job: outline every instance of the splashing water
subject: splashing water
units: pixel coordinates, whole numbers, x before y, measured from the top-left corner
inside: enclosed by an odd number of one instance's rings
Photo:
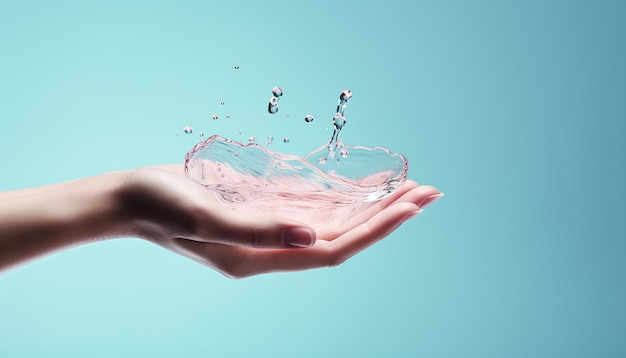
[[[296,156],[275,153],[256,143],[244,144],[215,135],[197,144],[187,155],[185,161],[185,172],[188,177],[209,189],[223,205],[243,214],[255,215],[270,214],[287,217],[307,223],[315,227],[333,220],[344,220],[370,204],[390,194],[406,181],[408,166],[405,156],[394,154],[383,148],[349,147],[351,160],[341,171],[337,170],[332,174],[321,170],[310,161]]]
[[[339,158],[335,161],[331,161],[327,159],[334,159],[338,150],[342,158],[347,158],[347,155],[343,155],[349,151],[343,152],[344,143],[340,141],[339,136],[347,121],[344,114],[348,103],[352,97],[352,92],[349,90],[343,90],[340,95],[335,115],[333,117],[332,121],[334,129],[331,138],[324,149],[321,148],[307,156],[306,159],[311,162],[320,164],[319,167],[329,173],[337,174],[338,166],[342,165]],[[324,164],[328,163],[334,163],[330,166]]]
[[[336,112],[332,120],[334,130],[331,140],[304,158],[272,152],[258,143],[252,135],[245,144],[216,135],[196,145],[185,157],[185,175],[209,189],[223,205],[243,214],[255,215],[272,214],[287,217],[307,223],[315,227],[334,220],[342,221],[359,211],[393,192],[407,180],[408,163],[404,155],[392,153],[384,147],[371,148],[356,146],[346,146],[338,137],[346,123],[345,109],[353,94],[348,89],[340,94]],[[279,96],[275,86],[268,107],[269,112],[274,105],[277,112]],[[274,137],[268,135],[266,143],[269,147],[274,143]],[[309,114],[305,118],[305,122],[312,122],[313,116]],[[284,137],[283,142],[288,143],[290,138]]]
[[[339,135],[342,129],[346,123],[346,119],[344,113],[346,107],[352,96],[351,90],[343,90],[339,97],[339,101],[337,107],[336,113],[333,118],[333,122],[334,128],[333,134],[327,146],[329,153],[329,158],[333,158],[335,153],[342,145],[339,139]]]

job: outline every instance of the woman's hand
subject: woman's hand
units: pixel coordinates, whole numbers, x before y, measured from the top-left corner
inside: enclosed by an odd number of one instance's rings
[[[400,189],[388,197],[362,209],[343,222],[334,222],[323,225],[315,229],[305,224],[269,214],[261,216],[244,216],[220,205],[208,190],[184,176],[180,165],[140,169],[130,172],[122,183],[118,194],[124,216],[129,219],[136,235],[216,270],[231,278],[240,278],[268,272],[303,270],[337,265],[391,233],[404,222],[419,213],[423,207],[442,196],[434,187],[420,186],[410,180]]]
[[[314,229],[308,225],[269,213],[263,216],[248,216],[223,207],[213,196],[211,192],[183,175],[182,165],[145,168],[127,172],[115,172],[48,186],[0,193],[0,273],[50,253],[78,245],[100,240],[123,237],[140,237],[215,269],[229,277],[238,278],[269,272],[302,270],[337,265],[389,234],[405,221],[417,214],[424,206],[442,196],[434,187],[420,186],[410,181],[397,191],[383,200],[362,208],[346,221],[326,223]]]

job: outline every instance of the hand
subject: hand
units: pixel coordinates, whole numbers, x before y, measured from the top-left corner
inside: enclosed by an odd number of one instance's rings
[[[273,215],[255,216],[244,216],[222,206],[207,189],[185,177],[180,165],[139,169],[129,173],[119,192],[124,214],[131,218],[137,235],[170,250],[214,269],[231,278],[241,278],[263,273],[301,270],[338,265],[357,253],[385,237],[406,221],[420,212],[421,208],[442,196],[435,188],[410,181],[387,198],[363,208],[344,222],[332,222],[313,229],[308,225]]]

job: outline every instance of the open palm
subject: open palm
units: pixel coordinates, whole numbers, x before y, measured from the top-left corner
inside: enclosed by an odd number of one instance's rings
[[[134,213],[140,236],[168,249],[219,271],[228,277],[239,278],[270,272],[303,270],[337,265],[388,235],[404,222],[421,211],[421,207],[441,194],[432,186],[421,186],[409,180],[397,191],[382,200],[361,208],[344,221],[328,222],[314,229],[308,225],[269,213],[261,216],[244,216],[222,206],[207,189],[185,177],[181,164],[140,169],[131,173],[120,194],[129,211]]]

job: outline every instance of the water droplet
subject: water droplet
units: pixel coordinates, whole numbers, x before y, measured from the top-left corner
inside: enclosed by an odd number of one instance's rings
[[[255,141],[255,137],[254,136],[250,136],[248,139],[249,142],[254,142]]]
[[[201,131],[199,134],[200,137],[203,137],[204,135],[203,131],[202,133]]]
[[[276,97],[271,97],[268,106],[268,111],[270,114],[274,114],[277,113],[278,109],[278,98]]]
[[[230,117],[230,114],[226,114],[226,118],[227,120],[230,119],[231,115]]]
[[[327,161],[327,159],[322,157],[323,158],[319,158],[318,161],[319,164],[325,164]]]
[[[290,113],[286,113],[285,115],[288,119],[290,117]]]
[[[216,114],[213,114],[212,117],[213,120],[216,120],[220,117]]]
[[[238,70],[239,68],[238,64],[237,66],[236,64],[234,67],[235,70]]]
[[[272,137],[271,135],[267,137],[266,142],[267,144],[271,146],[272,145],[274,140],[273,135]]]
[[[351,99],[352,95],[351,91],[349,90],[344,90],[340,95],[340,101],[348,102]]]
[[[346,158],[348,157],[349,153],[347,149],[341,149],[339,153],[341,157]]]
[[[223,101],[221,101],[220,104],[223,105],[226,103]]]
[[[272,89],[272,92],[273,96],[277,98],[282,96],[283,94],[283,92],[281,88],[277,86]]]
[[[243,133],[240,131],[238,131],[238,134],[241,135]]]
[[[314,119],[313,115],[309,114],[307,114],[304,119],[305,119],[306,122],[309,123],[313,121]]]
[[[287,137],[286,136],[283,140],[284,143],[289,143],[290,141],[291,140]]]
[[[345,125],[346,121],[345,117],[342,115],[338,113],[333,117],[333,122],[336,129],[340,129]]]
[[[190,134],[193,132],[193,128],[190,126],[185,126],[183,129],[185,133]]]

